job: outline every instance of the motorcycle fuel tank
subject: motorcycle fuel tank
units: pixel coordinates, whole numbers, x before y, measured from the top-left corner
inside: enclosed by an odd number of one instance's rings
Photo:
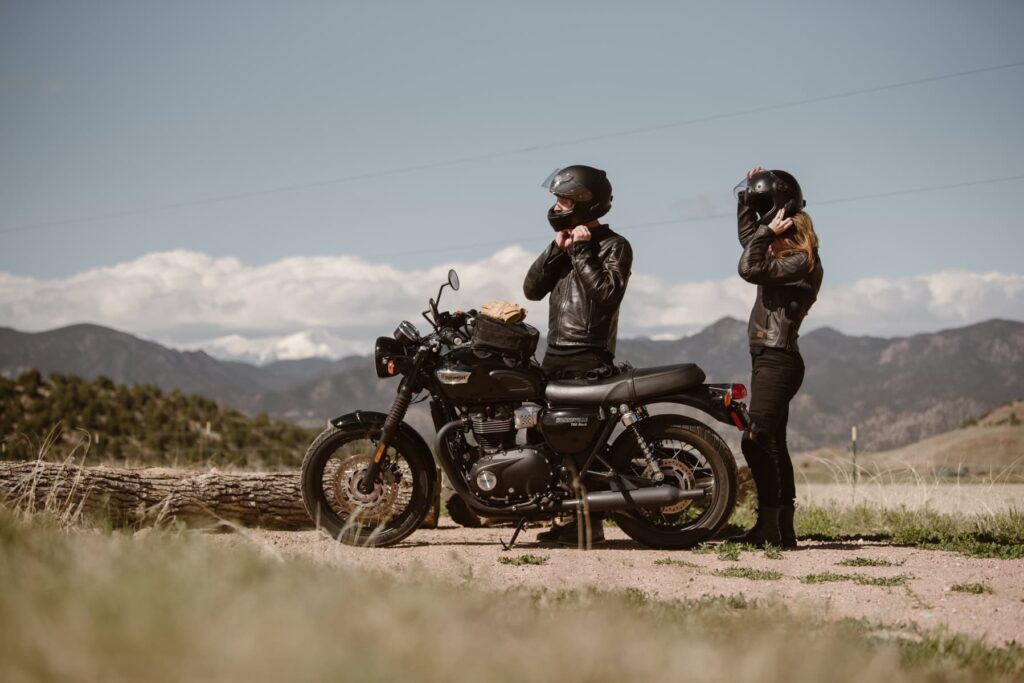
[[[465,404],[500,401],[542,401],[544,394],[543,375],[538,367],[511,367],[498,357],[479,358],[474,356],[470,358],[464,357],[452,359],[434,373],[443,397],[455,402]]]

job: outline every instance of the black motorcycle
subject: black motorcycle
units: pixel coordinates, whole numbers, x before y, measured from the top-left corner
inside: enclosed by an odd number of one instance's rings
[[[695,363],[632,370],[594,381],[547,381],[533,357],[537,342],[537,331],[523,324],[514,325],[470,311],[441,312],[437,305],[445,286],[460,288],[455,270],[423,313],[433,331],[423,337],[411,323],[403,320],[392,337],[377,338],[375,354],[376,373],[383,378],[402,376],[390,414],[360,410],[334,419],[309,447],[302,466],[302,493],[305,507],[318,527],[344,544],[382,546],[398,543],[417,529],[428,512],[438,481],[437,460],[454,490],[478,516],[519,522],[511,542],[528,521],[549,520],[567,513],[608,511],[625,534],[647,546],[670,549],[689,548],[711,537],[731,516],[737,491],[735,459],[725,441],[703,422],[678,414],[649,415],[648,405],[665,403],[686,405],[740,430],[749,427],[742,384],[704,384],[705,374]],[[412,401],[423,391],[428,392],[436,434],[433,448],[403,420]]]

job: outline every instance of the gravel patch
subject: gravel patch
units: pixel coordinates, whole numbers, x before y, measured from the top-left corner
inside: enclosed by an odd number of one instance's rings
[[[511,553],[503,551],[498,539],[508,539],[512,529],[466,529],[443,518],[437,530],[418,530],[403,543],[389,548],[358,548],[341,545],[315,531],[295,532],[248,530],[240,534],[210,536],[211,541],[228,544],[255,543],[269,554],[304,556],[335,565],[389,573],[402,577],[428,576],[445,580],[466,581],[496,589],[542,587],[571,590],[591,585],[608,590],[640,590],[659,600],[740,594],[750,598],[776,598],[796,609],[837,618],[864,618],[894,626],[914,623],[927,628],[939,627],[978,638],[995,645],[1024,641],[1024,561],[966,557],[947,552],[895,547],[867,541],[836,543],[804,542],[799,550],[783,552],[781,559],[771,559],[762,551],[743,551],[738,562],[719,559],[715,553],[654,551],[638,545],[617,528],[606,528],[608,543],[589,552],[541,544],[534,540],[539,527],[526,530]],[[901,584],[889,586],[852,581],[803,583],[801,577],[828,572],[885,579],[906,576]],[[736,566],[783,575],[774,581],[745,579],[732,570],[718,577],[716,571]],[[989,586],[991,593],[951,591],[953,585],[973,584]],[[842,566],[840,562],[862,557],[888,566]],[[518,557],[529,554],[531,562],[501,562],[500,558]]]

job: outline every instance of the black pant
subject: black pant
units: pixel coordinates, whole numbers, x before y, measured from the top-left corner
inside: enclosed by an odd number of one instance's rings
[[[751,399],[749,409],[752,425],[742,444],[743,453],[751,469],[758,492],[758,505],[765,507],[776,507],[793,504],[795,497],[795,484],[793,467],[787,444],[786,432],[789,414],[789,403],[798,391],[804,379],[805,367],[799,352],[768,348],[759,348],[751,350],[752,360]]]
[[[560,348],[549,348],[543,359],[541,367],[546,377],[550,380],[568,379],[595,380],[612,375],[615,371],[613,354],[605,349],[586,347],[576,349],[562,347]]]
[[[571,349],[565,353],[558,353],[559,349],[554,353],[545,353],[541,367],[546,377],[550,380],[588,380],[593,381],[605,377],[610,376],[616,372],[613,353],[605,349],[585,348],[587,349]],[[596,526],[602,524],[605,517],[604,512],[592,512],[590,516],[592,525]]]

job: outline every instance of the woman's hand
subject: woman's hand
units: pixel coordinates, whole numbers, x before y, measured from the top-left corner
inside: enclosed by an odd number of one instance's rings
[[[792,227],[793,222],[793,218],[785,218],[785,209],[780,209],[776,214],[769,224],[769,227],[777,236],[782,234]]]

